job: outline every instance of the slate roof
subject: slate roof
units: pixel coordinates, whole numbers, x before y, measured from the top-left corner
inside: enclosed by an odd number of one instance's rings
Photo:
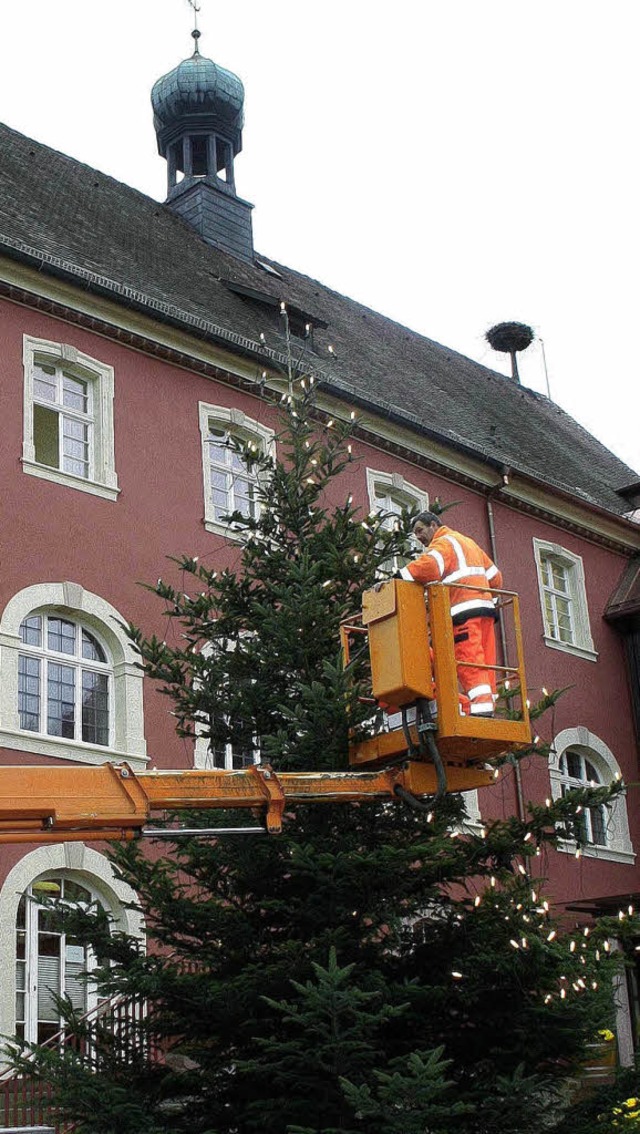
[[[318,321],[311,351],[307,355],[309,369],[324,373],[331,384],[363,406],[377,407],[397,420],[470,452],[498,468],[503,464],[616,514],[625,513],[630,505],[615,491],[638,476],[555,404],[543,396],[339,294],[315,280],[259,256],[277,275],[209,246],[185,222],[160,203],[119,182],[0,124],[0,251],[35,262],[44,260],[46,272],[80,274],[89,285],[136,303],[136,296],[146,296],[158,316],[205,329],[241,349],[260,351],[260,332],[264,332],[268,349],[283,352],[277,311],[230,289],[229,282],[288,303]]]

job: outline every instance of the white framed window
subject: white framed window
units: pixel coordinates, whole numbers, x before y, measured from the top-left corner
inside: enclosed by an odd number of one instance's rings
[[[98,897],[85,883],[63,874],[43,876],[32,883],[21,896],[16,917],[16,1003],[15,1007],[16,1035],[26,1042],[43,1044],[58,1034],[65,1024],[57,1001],[57,997],[67,997],[81,1017],[98,1005],[95,986],[82,975],[95,968],[95,954],[56,924],[48,903],[52,901],[68,907],[88,908]]]
[[[79,975],[93,967],[93,956],[70,936],[54,929],[41,899],[45,897],[81,905],[96,900],[107,910],[115,929],[135,936],[144,947],[144,923],[134,890],[115,876],[113,868],[105,856],[79,842],[47,844],[24,854],[8,873],[0,889],[0,967],[5,977],[0,983],[0,1031],[4,1036],[16,1033],[39,1043],[58,1032],[60,1021],[52,994],[67,993],[80,1014],[96,1006],[95,988]],[[0,1071],[5,1070],[0,1059]]]
[[[114,372],[112,367],[92,358],[71,346],[25,335],[23,339],[24,402],[23,468],[26,473],[112,500],[116,500],[119,491],[115,468],[113,409]]]
[[[393,531],[404,508],[416,507],[421,511],[429,509],[429,498],[427,493],[406,481],[402,475],[397,473],[386,473],[367,468],[366,472],[370,511],[385,513],[382,526]],[[398,570],[408,562],[410,557],[396,555],[385,566],[392,571]],[[422,550],[417,541],[410,537],[409,544],[413,551]]]
[[[204,522],[206,530],[232,538],[241,538],[224,517],[237,510],[249,518],[257,518],[259,506],[257,496],[258,482],[258,470],[234,449],[234,441],[248,442],[260,452],[275,455],[274,431],[249,418],[240,410],[199,403],[199,420],[202,445],[204,496]]]
[[[533,542],[538,578],[544,641],[549,646],[595,662],[597,657],[591,633],[586,593],[584,566],[581,557],[558,545],[534,538]]]
[[[196,737],[194,756],[194,764],[195,768],[226,770],[239,770],[260,763],[260,752],[258,739],[250,730],[246,730],[247,734],[240,744],[232,744],[228,742],[217,742],[203,736]]]
[[[561,798],[573,789],[609,784],[622,776],[619,766],[612,752],[602,740],[583,726],[564,730],[554,738],[550,763],[551,794],[554,799]],[[624,863],[634,864],[635,856],[630,838],[625,795],[620,795],[608,805],[603,804],[584,809],[580,816],[582,829],[581,847],[583,855]],[[570,840],[560,843],[560,850],[575,854],[576,844]]]
[[[35,733],[105,746],[109,746],[112,732],[112,701],[113,667],[106,649],[97,636],[79,621],[51,613],[37,613],[26,616],[19,628],[21,647],[18,660],[18,707],[20,728]]]
[[[261,756],[259,740],[250,726],[243,723],[234,731],[238,738],[234,744],[221,738],[216,739],[204,735],[205,727],[204,718],[196,723],[196,736],[194,750],[194,767],[212,770],[239,770],[260,763]],[[233,639],[218,644],[226,652],[234,652],[238,643]],[[204,656],[210,656],[216,647],[211,641],[203,645],[202,652]],[[231,719],[227,714],[220,714],[226,730]],[[210,720],[209,727],[212,732],[214,722]],[[245,637],[248,632],[241,632],[241,637]]]
[[[98,763],[121,758],[140,768],[146,765],[143,707],[143,675],[136,663],[136,652],[122,629],[123,617],[109,603],[73,582],[40,584],[23,589],[9,601],[0,618],[1,669],[0,674],[0,747],[87,763]]]

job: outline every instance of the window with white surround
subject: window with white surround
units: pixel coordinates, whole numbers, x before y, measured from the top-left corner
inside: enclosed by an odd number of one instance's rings
[[[194,766],[198,768],[228,770],[237,770],[246,768],[260,762],[260,754],[258,738],[247,728],[245,738],[239,743],[220,742],[201,736],[196,738],[194,757]]]
[[[236,450],[234,442],[249,443],[259,452],[275,455],[274,431],[252,420],[239,410],[199,403],[199,416],[202,445],[205,514],[204,521],[207,530],[233,538],[239,535],[224,517],[237,510],[248,518],[257,518],[259,505],[257,495],[259,471]]]
[[[231,718],[223,713],[220,718],[225,728],[214,730],[215,720],[209,720],[209,732],[218,731],[218,737],[204,735],[205,727],[203,719],[196,726],[196,736],[194,752],[194,764],[195,768],[227,770],[240,770],[260,762],[260,746],[259,741],[252,728],[240,720],[234,729],[234,742],[224,739],[224,733],[229,731],[229,722]],[[221,645],[224,652],[233,652],[237,646],[237,641],[226,641]],[[208,642],[203,645],[202,654],[209,657],[215,649],[213,642]]]
[[[17,1034],[28,1041],[41,1043],[57,1033],[62,1023],[55,999],[55,995],[68,995],[80,1016],[97,1005],[96,988],[81,975],[93,968],[94,960],[91,951],[62,927],[54,925],[45,900],[77,907],[97,902],[107,911],[115,929],[135,936],[144,947],[144,922],[133,890],[115,876],[113,868],[105,856],[79,842],[48,844],[26,852],[9,871],[0,889],[0,969],[4,976],[0,984],[0,1033],[7,1035]],[[6,1070],[0,1055],[0,1071]]]
[[[397,473],[384,473],[367,468],[367,487],[371,512],[381,512],[385,514],[381,525],[391,531],[397,526],[403,510],[414,507],[421,511],[429,509],[429,498],[427,493],[406,481],[402,475]],[[386,566],[392,571],[398,570],[408,562],[409,557],[394,556]],[[410,537],[409,543],[413,551],[421,550],[420,545]]]
[[[576,728],[563,730],[553,741],[550,765],[551,794],[554,799],[561,798],[573,789],[608,784],[621,777],[620,768],[613,754],[600,738],[581,725]],[[600,804],[583,810],[580,815],[582,830],[581,848],[585,856],[632,864],[636,860],[630,838],[625,797],[621,794],[608,805]],[[576,845],[569,840],[560,844],[560,849],[570,853],[575,853]]]
[[[62,874],[40,878],[31,884],[19,900],[16,922],[16,1035],[27,1042],[42,1044],[58,1034],[64,1025],[58,1001],[58,997],[67,997],[79,1015],[83,1016],[97,1006],[96,987],[83,975],[95,968],[95,956],[92,949],[75,939],[55,921],[49,902],[68,908],[89,908],[98,896],[84,883]]]
[[[122,758],[141,768],[146,764],[142,694],[143,676],[136,663],[136,652],[122,629],[122,616],[112,606],[79,585],[70,582],[41,584],[25,588],[9,601],[0,618],[0,747],[95,764]]]
[[[591,634],[586,594],[584,567],[581,557],[560,546],[534,538],[533,542],[537,569],[545,642],[548,646],[591,660],[596,660],[597,656]]]
[[[24,403],[23,469],[27,473],[113,500],[117,498],[118,486],[115,468],[113,413],[114,368],[86,355],[74,347],[24,335],[23,339]]]

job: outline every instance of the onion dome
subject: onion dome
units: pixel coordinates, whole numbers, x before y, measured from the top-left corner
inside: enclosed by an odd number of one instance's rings
[[[207,242],[247,261],[253,261],[252,205],[238,196],[236,191],[234,161],[242,146],[244,88],[239,78],[198,53],[199,30],[191,32],[195,40],[194,54],[156,82],[151,95],[159,153],[167,162],[167,206],[189,224]]]
[[[200,33],[196,30],[193,34],[196,41],[194,54],[158,80],[153,87],[151,96],[159,153],[165,155],[168,144],[186,130],[215,131],[229,140],[235,156],[242,148],[244,89],[242,82],[237,76],[199,54],[197,39]]]

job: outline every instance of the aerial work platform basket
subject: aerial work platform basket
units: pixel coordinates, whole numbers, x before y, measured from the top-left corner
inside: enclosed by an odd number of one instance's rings
[[[496,602],[496,614],[506,622],[504,640],[509,640],[514,658],[503,658],[500,665],[482,667],[495,671],[499,696],[491,718],[465,714],[458,678],[461,667],[475,663],[456,661],[454,649],[454,628],[451,613],[452,584],[435,583],[424,587],[402,580],[394,579],[363,594],[361,617],[344,621],[341,638],[346,663],[350,659],[355,639],[368,638],[373,700],[386,711],[386,727],[372,736],[353,743],[350,750],[351,766],[389,761],[420,747],[420,732],[429,728],[434,736],[441,759],[448,768],[463,768],[481,773],[481,765],[508,752],[528,747],[532,743],[526,688],[518,597],[516,593],[498,589],[490,593]],[[469,781],[468,787],[481,786]]]

